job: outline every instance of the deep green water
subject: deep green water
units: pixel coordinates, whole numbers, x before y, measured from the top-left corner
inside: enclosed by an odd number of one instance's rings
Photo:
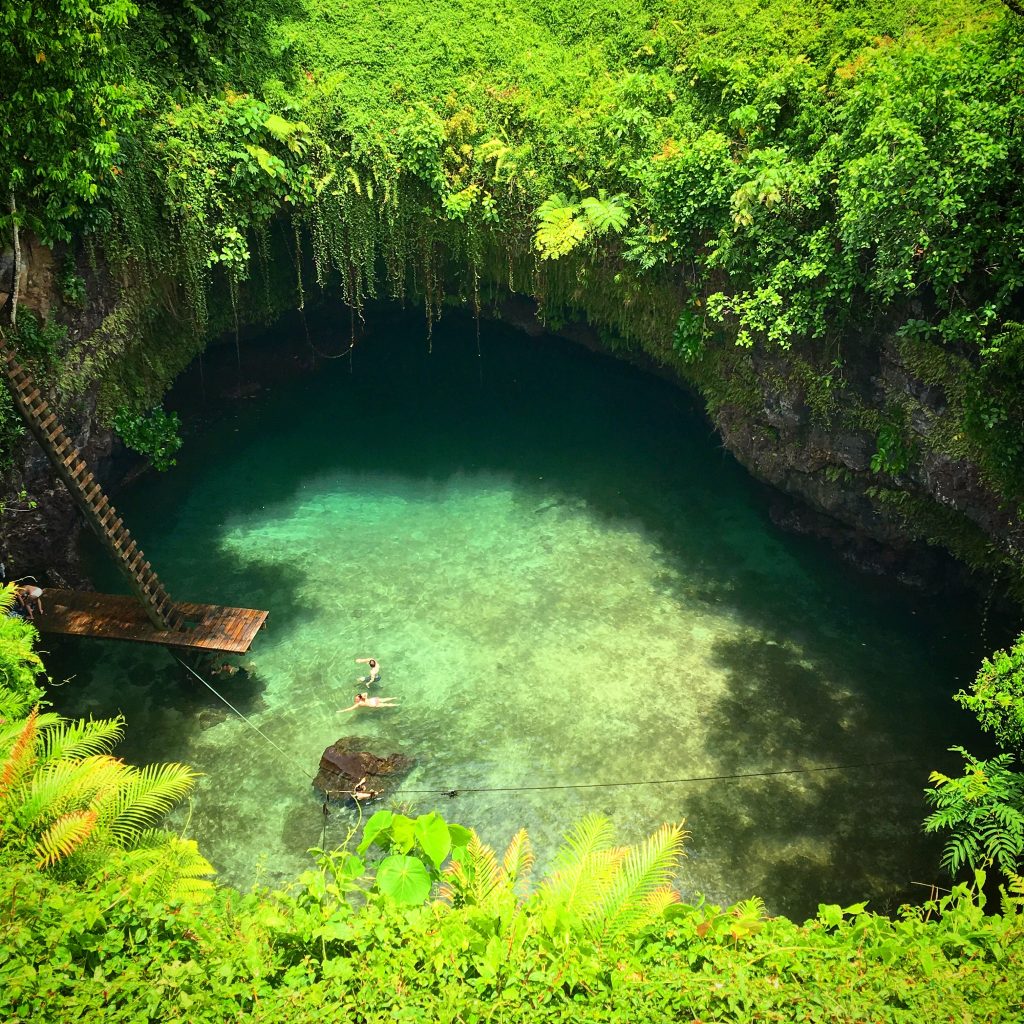
[[[295,877],[321,839],[321,803],[307,780],[326,745],[344,734],[366,735],[383,754],[397,748],[419,760],[402,797],[417,813],[435,807],[500,846],[525,824],[543,861],[572,820],[591,810],[610,814],[625,840],[636,840],[663,821],[685,817],[692,834],[680,884],[719,902],[761,893],[774,911],[802,916],[818,903],[870,898],[875,909],[890,909],[916,882],[936,879],[937,846],[919,834],[928,769],[951,763],[943,749],[975,735],[948,695],[971,676],[982,650],[976,611],[863,576],[819,545],[781,533],[767,519],[767,496],[724,451],[688,397],[663,381],[555,339],[533,339],[485,323],[478,353],[473,324],[457,318],[436,326],[430,355],[421,320],[380,313],[349,359],[302,366],[309,353],[302,328],[285,326],[243,346],[242,380],[263,380],[264,390],[247,399],[219,397],[238,380],[233,351],[215,352],[204,367],[205,406],[196,371],[178,389],[177,402],[191,417],[178,468],[166,476],[148,475],[118,496],[119,505],[174,596],[270,609],[270,624],[247,659],[252,675],[215,684],[291,757],[284,759],[158,650],[98,642],[52,643],[54,675],[76,675],[54,694],[60,711],[127,717],[127,759],[187,761],[204,772],[189,811],[178,816],[228,881],[243,886]],[[905,759],[910,763],[748,779],[524,792],[514,787],[682,779]],[[382,693],[399,698],[399,709],[335,714],[352,700],[360,655],[381,659]],[[337,326],[327,314],[311,329],[320,349],[338,351]],[[353,816],[339,809],[329,816],[327,843],[340,842]],[[123,590],[91,547],[99,582]],[[450,798],[413,792],[493,788]]]

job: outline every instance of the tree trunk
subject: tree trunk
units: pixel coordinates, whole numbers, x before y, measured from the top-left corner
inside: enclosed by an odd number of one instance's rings
[[[12,326],[16,325],[16,319],[20,287],[21,265],[21,254],[20,241],[16,215],[17,211],[15,195],[12,189],[9,199],[9,203],[12,220],[14,258],[13,281],[12,285],[10,321]]]

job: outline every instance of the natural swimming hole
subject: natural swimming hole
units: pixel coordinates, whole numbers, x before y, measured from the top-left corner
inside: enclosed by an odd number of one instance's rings
[[[435,325],[429,351],[422,319],[380,309],[349,358],[310,361],[305,329],[287,321],[241,346],[241,372],[232,349],[216,349],[185,377],[170,400],[186,412],[186,444],[172,473],[146,476],[115,498],[173,596],[270,610],[269,626],[246,659],[250,676],[213,681],[288,757],[264,741],[160,650],[103,642],[48,642],[52,675],[75,677],[52,692],[59,712],[100,717],[123,712],[128,724],[120,755],[133,762],[180,760],[203,772],[190,804],[173,815],[231,884],[283,883],[311,864],[306,849],[324,842],[321,801],[308,782],[326,745],[343,735],[364,735],[382,755],[398,749],[418,760],[399,797],[416,814],[435,808],[500,848],[525,825],[543,864],[574,820],[593,810],[611,816],[623,841],[637,841],[664,821],[685,818],[692,834],[679,883],[685,896],[723,902],[762,894],[772,911],[802,916],[818,903],[867,899],[879,911],[908,896],[912,883],[936,880],[939,843],[920,832],[928,770],[953,764],[944,748],[975,737],[970,720],[949,697],[972,676],[983,650],[975,609],[860,575],[820,544],[781,533],[768,520],[766,493],[725,453],[691,398],[667,382],[554,337],[531,338],[502,326],[450,316]],[[337,715],[359,689],[357,657],[381,660],[380,695],[397,697],[398,708]],[[320,352],[342,352],[334,317],[327,311],[308,326]],[[338,807],[327,818],[327,845],[342,841],[355,813]],[[86,544],[97,586],[124,592],[111,568]],[[844,765],[851,769],[761,775]]]

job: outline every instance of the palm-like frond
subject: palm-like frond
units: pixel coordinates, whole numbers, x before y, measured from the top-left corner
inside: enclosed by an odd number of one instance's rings
[[[200,853],[194,840],[184,839],[163,829],[148,829],[136,835],[136,844],[132,849],[121,852],[113,865],[122,873],[129,875],[139,890],[139,894],[165,901],[170,900],[182,902],[205,902],[213,891],[213,884],[210,879],[215,873],[215,869]]]
[[[104,795],[117,786],[125,770],[123,763],[108,755],[99,755],[78,761],[60,761],[45,765],[36,772],[15,810],[15,818],[27,831],[74,809],[91,809],[98,796]]]
[[[510,842],[503,859],[502,868],[505,883],[509,889],[514,889],[517,883],[526,879],[532,868],[534,861],[534,856],[528,833],[525,828],[519,831]]]
[[[35,748],[35,741],[38,729],[38,706],[33,708],[28,717],[16,732],[0,771],[0,800],[4,800],[23,776],[36,761]]]
[[[683,844],[687,834],[682,824],[666,824],[641,844],[630,848],[606,893],[594,905],[591,916],[601,930],[609,934],[617,934],[642,926],[651,916],[648,900],[653,893],[665,886],[675,872],[683,852]]]
[[[38,869],[48,867],[68,857],[85,842],[95,829],[97,821],[96,813],[89,810],[77,810],[64,815],[52,824],[41,836],[35,848]]]
[[[590,815],[581,820],[567,836],[565,844],[556,856],[553,873],[545,882],[541,890],[545,902],[559,905],[568,913],[581,909],[601,898],[608,887],[614,874],[626,853],[624,849],[612,849],[613,830],[608,818],[598,815]]]
[[[39,745],[40,759],[45,762],[63,758],[71,759],[106,753],[122,738],[124,719],[120,717],[112,719],[64,721],[41,730],[41,741]]]
[[[131,845],[134,836],[152,825],[190,792],[197,774],[191,767],[172,763],[160,765],[151,765],[141,769],[125,765],[118,787],[98,797],[94,803],[104,829],[116,844],[123,846]]]

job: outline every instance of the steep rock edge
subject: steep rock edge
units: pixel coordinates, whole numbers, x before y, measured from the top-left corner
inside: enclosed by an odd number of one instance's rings
[[[600,311],[591,326],[586,291],[566,305],[506,291],[491,307],[497,317],[531,335],[548,332],[622,358],[698,391],[727,449],[755,476],[777,491],[771,515],[785,529],[824,537],[859,568],[920,586],[959,581],[942,550],[950,552],[981,583],[1001,575],[1020,600],[1024,565],[1024,521],[1001,501],[978,466],[949,440],[958,436],[949,395],[940,383],[924,380],[906,343],[890,336],[882,346],[848,343],[841,370],[816,366],[814,352],[744,350],[725,344],[687,362],[674,349],[668,332],[645,330],[627,342]],[[201,348],[182,318],[175,317],[172,292],[141,298],[132,282],[78,260],[89,301],[79,309],[65,302],[58,285],[55,254],[30,239],[26,247],[21,308],[70,324],[61,372],[43,383],[62,396],[58,407],[78,446],[108,487],[138,469],[108,425],[112,416],[111,380],[133,363],[146,365],[145,380],[131,382],[140,403],[155,402]],[[84,582],[77,554],[79,516],[42,454],[26,436],[14,454],[14,467],[0,482],[0,558],[9,577],[32,575],[51,585],[75,585]],[[914,455],[896,474],[872,469],[879,428],[896,409]],[[153,358],[154,321],[160,326],[161,358]]]

